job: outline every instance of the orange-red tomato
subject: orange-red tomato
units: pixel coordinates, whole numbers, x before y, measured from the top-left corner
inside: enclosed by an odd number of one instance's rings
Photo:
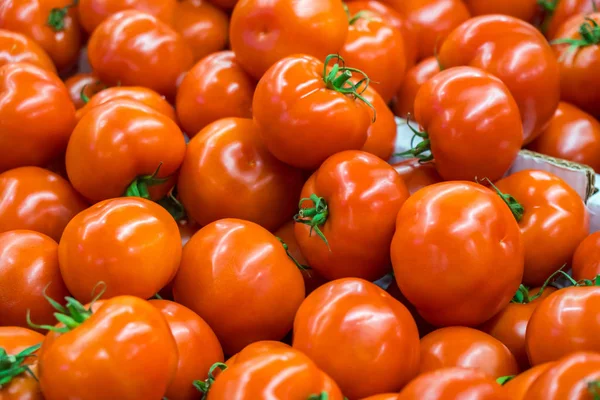
[[[511,400],[525,400],[527,392],[533,383],[548,369],[556,363],[550,362],[537,365],[521,373],[513,378],[503,385]]]
[[[0,329],[0,348],[5,350],[8,355],[14,356],[27,349],[40,343],[44,340],[44,335],[22,327],[2,326]],[[37,380],[27,372],[22,372],[11,379],[9,383],[3,384],[0,390],[0,399],[5,400],[44,400]],[[26,357],[20,365],[28,365],[31,372],[37,376],[37,365],[35,357]],[[6,364],[2,366],[6,369]],[[3,362],[7,362],[4,358]]]
[[[360,400],[397,400],[398,396],[398,393],[381,393],[383,394],[379,394],[363,398],[363,399]]]
[[[577,14],[585,14],[593,12],[596,7],[596,0],[560,0],[555,2],[554,1],[555,8],[551,15],[546,31],[546,36],[549,38],[554,38],[557,32],[566,21]]]
[[[575,252],[571,263],[573,278],[578,281],[584,279],[594,280],[600,273],[600,232],[594,232],[588,236],[580,243]]]
[[[177,3],[175,10],[175,19],[174,28],[182,36],[193,53],[194,60],[197,61],[205,57],[226,47],[228,40],[229,22],[227,14],[206,0],[184,0]]]
[[[87,207],[86,203],[83,199],[73,188],[68,181],[53,172],[37,167],[20,167],[0,174],[0,224],[0,232],[22,229],[31,230],[45,234],[54,240],[59,241],[66,225],[74,216]]]
[[[3,0],[0,10],[0,28],[11,31],[21,33],[31,38],[41,46],[52,59],[57,69],[61,71],[71,67],[77,60],[82,41],[79,22],[77,15],[77,10],[72,0]],[[65,14],[57,24],[49,23],[50,14],[53,9],[64,10]]]
[[[396,96],[393,106],[393,110],[396,115],[405,118],[411,117],[414,120],[414,104],[417,93],[424,83],[440,71],[439,64],[435,57],[430,57],[424,59],[407,71],[402,84]]]
[[[31,165],[44,166],[64,151],[75,124],[75,109],[68,92],[64,85],[55,74],[28,63],[11,63],[0,67],[0,146],[3,150],[0,160],[0,172],[17,167]]]
[[[28,37],[20,33],[11,31],[4,29],[0,29],[0,66],[7,64],[22,62],[33,64],[52,73],[56,73],[56,67],[46,52],[34,41]]]
[[[271,66],[281,59],[296,54],[307,54],[323,60],[328,54],[337,53],[343,46],[348,30],[348,17],[340,0],[300,0],[292,2],[288,0],[239,0],[231,17],[230,37],[231,47],[235,54],[237,60],[249,74],[258,80]]]
[[[90,109],[78,123],[70,138],[66,154],[66,168],[71,182],[77,191],[90,200],[95,202],[124,195],[131,184],[146,185],[147,178],[155,172],[158,179],[168,177],[177,171],[185,155],[185,139],[177,124],[170,118],[139,102],[130,100],[119,100],[106,103]],[[167,187],[159,198],[168,191]],[[150,197],[147,193],[141,197]]]
[[[75,298],[83,302],[89,302],[94,296],[93,291],[99,282],[104,282],[106,286],[103,298],[126,294],[148,299],[162,288],[174,277],[179,265],[182,250],[181,241],[177,224],[168,212],[156,203],[137,197],[110,199],[96,204],[74,217],[67,226],[59,243],[58,253],[61,273],[67,287]]]
[[[548,172],[540,170],[522,170],[496,182],[496,186],[502,193],[511,195],[522,206],[522,210],[514,210],[515,216],[519,222],[525,248],[525,266],[523,278],[523,282],[528,285],[542,285],[547,278],[554,272],[570,261],[577,247],[587,235],[589,230],[589,217],[584,203],[576,191],[560,178]]]
[[[411,195],[413,194],[422,188],[442,181],[442,179],[439,175],[435,167],[434,163],[430,162],[426,163],[422,163],[418,158],[412,158],[394,164],[393,166],[396,171],[402,178],[407,187],[408,190]]]
[[[537,0],[463,0],[473,16],[492,14],[500,14],[512,16],[528,22],[533,22],[536,16],[539,14],[540,8]]]
[[[304,287],[301,273],[287,255],[280,241],[267,230],[252,222],[233,219],[224,219],[212,223],[199,230],[184,247],[181,265],[174,282],[174,297],[176,301],[192,309],[208,323],[217,335],[226,354],[234,354],[250,343],[260,340],[281,340],[292,327],[294,316],[304,297]]]
[[[293,347],[307,354],[313,361],[336,381],[346,396],[355,399],[385,392],[398,391],[417,374],[419,365],[418,332],[415,322],[407,309],[378,286],[364,280],[355,278],[347,278],[330,282],[320,287],[307,297],[300,307],[294,321]],[[343,350],[352,348],[352,352]],[[386,349],[395,349],[392,353]],[[362,368],[355,368],[360,364]]]
[[[405,202],[397,216],[395,233],[391,246],[391,258],[396,280],[401,291],[427,321],[438,326],[457,325],[476,326],[486,321],[507,305],[521,283],[524,259],[523,243],[517,222],[505,203],[494,193],[483,186],[468,182],[445,182],[429,186],[418,191]]]
[[[409,195],[401,178],[389,164],[370,154],[358,151],[346,151],[334,155],[327,159],[305,184],[301,193],[300,211],[296,217],[295,236],[302,253],[308,261],[310,266],[327,279],[335,279],[345,277],[357,277],[373,281],[385,275],[390,269],[389,249],[395,226],[394,218]],[[325,239],[317,232],[321,232]]]
[[[219,119],[229,117],[252,118],[252,100],[255,86],[255,82],[238,64],[232,51],[223,51],[209,55],[193,66],[191,70],[187,72],[178,89],[176,100],[176,112],[182,127],[191,138],[207,125]]]
[[[521,120],[518,107],[507,87],[496,77],[480,69],[469,67],[457,67],[442,71],[423,84],[417,94],[415,101],[415,119],[425,131],[424,137],[433,157],[437,171],[444,180],[472,180],[486,177],[492,180],[500,179],[513,163],[522,145],[523,135]],[[416,151],[412,153],[422,158],[421,151]],[[494,98],[494,102],[485,102],[489,98]]]
[[[153,16],[138,11],[130,10],[114,14],[103,21],[93,32],[88,43],[88,55],[90,64],[102,81],[110,85],[122,84],[132,86],[145,86],[173,99],[176,92],[176,84],[181,75],[193,65],[193,56],[184,39],[167,24]]]
[[[404,305],[408,310],[411,314],[416,323],[419,333],[420,337],[424,336],[437,329],[429,323],[420,315],[416,309],[406,298],[402,293],[399,288],[396,282],[392,280],[386,290],[389,294]]]
[[[369,86],[362,94],[365,99],[370,102],[376,111],[376,120],[370,126],[367,131],[367,139],[361,150],[375,155],[384,160],[388,160],[391,157],[394,150],[397,131],[397,126],[394,115],[386,103],[373,87]]]
[[[173,19],[178,0],[138,0],[134,1],[130,0],[78,0],[78,14],[81,25],[85,31],[90,34],[106,19],[112,15],[124,10],[136,10],[156,17],[168,24],[179,21]]]
[[[65,85],[70,95],[71,99],[77,110],[85,106],[86,102],[81,98],[84,97],[91,98],[98,92],[106,88],[106,87],[94,73],[78,73],[65,80]]]
[[[462,65],[480,68],[496,76],[507,86],[519,107],[523,128],[524,144],[529,143],[539,135],[551,119],[558,105],[560,90],[558,63],[549,44],[539,31],[526,22],[513,17],[500,15],[487,15],[473,18],[457,27],[447,38],[441,47],[438,55],[441,65],[445,68]],[[488,160],[496,157],[492,156]]]
[[[217,362],[223,362],[224,358],[221,346],[215,334],[204,320],[191,310],[184,306],[167,300],[151,300],[150,303],[162,313],[168,323],[176,343],[179,357],[176,373],[164,396],[171,400],[194,400],[198,398],[198,390],[192,385],[193,381],[198,379],[203,380],[207,378],[210,367]]]
[[[176,371],[178,355],[175,341],[170,331],[169,326],[160,311],[144,300],[133,296],[118,296],[107,300],[82,322],[62,333],[52,331],[46,336],[39,353],[39,381],[45,400],[62,400],[69,399],[92,400],[100,398],[127,400],[161,400]]]

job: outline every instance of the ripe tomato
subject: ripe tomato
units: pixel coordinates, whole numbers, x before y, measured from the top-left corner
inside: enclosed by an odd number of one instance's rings
[[[600,304],[600,287],[591,287],[584,286],[566,288],[554,292],[540,303],[533,313],[527,328],[526,339],[527,351],[531,365],[557,360],[562,357],[577,351],[600,351],[600,343],[598,334],[600,327],[600,322],[596,317]]]
[[[71,101],[68,91],[58,77],[51,72],[27,63],[11,63],[0,67],[0,129],[2,133],[0,137],[0,147],[4,150],[0,159],[0,172],[17,167],[29,165],[44,166],[64,151],[70,135],[75,125],[75,109]]]
[[[571,264],[572,268],[573,278],[578,281],[584,279],[594,280],[600,273],[600,232],[594,232],[588,236],[580,243],[575,252]]]
[[[514,400],[506,395],[501,386],[497,384],[494,380],[482,372],[473,369],[459,368],[445,368],[420,375],[406,386],[401,392],[396,400],[441,400],[465,398],[472,400]]]
[[[424,59],[407,71],[402,84],[396,96],[393,106],[393,110],[396,115],[408,119],[410,117],[414,119],[414,104],[417,93],[424,83],[440,71],[439,62],[433,57],[429,57]]]
[[[519,224],[525,248],[525,266],[523,278],[523,282],[528,285],[542,285],[547,278],[554,272],[570,261],[578,245],[587,236],[589,229],[589,217],[584,203],[576,191],[560,178],[548,172],[540,170],[522,170],[496,182],[497,188],[503,193],[511,196],[521,205],[521,209],[514,209],[515,205],[510,206]]]
[[[106,19],[112,15],[124,10],[136,10],[153,16],[158,18],[169,25],[173,22],[174,13],[177,4],[177,0],[137,0],[134,2],[130,0],[78,0],[78,14],[81,25],[86,32],[90,34]]]
[[[511,400],[525,400],[527,392],[533,383],[547,370],[555,364],[554,362],[540,364],[525,371],[516,376],[503,385]]]
[[[77,110],[85,106],[86,103],[83,98],[90,99],[98,92],[106,88],[105,86],[94,73],[78,73],[65,80],[65,85],[70,95],[72,102]]]
[[[363,398],[362,400],[397,400],[398,396],[398,393],[382,393],[384,394],[379,394]]]
[[[126,294],[146,298],[150,298],[168,283],[175,275],[181,258],[181,241],[177,224],[165,209],[153,202],[138,197],[110,199],[96,204],[74,217],[67,226],[59,243],[58,253],[61,273],[67,287],[77,300],[88,302],[92,299],[94,287],[101,281],[107,285],[103,298]]]
[[[39,353],[39,381],[45,400],[61,400],[70,399],[91,400],[101,398],[127,400],[161,400],[176,371],[178,354],[176,343],[161,312],[145,300],[131,296],[117,296],[105,301],[93,313],[86,311],[69,327],[60,324],[46,336]]]
[[[261,135],[267,147],[274,156],[287,164],[306,169],[316,169],[327,157],[344,150],[356,150],[361,148],[366,140],[371,117],[370,111],[364,102],[349,92],[356,92],[348,81],[351,77],[350,71],[336,63],[330,73],[323,63],[314,57],[298,55],[285,58],[273,65],[265,74],[256,87],[252,105],[254,118],[260,129]]]
[[[0,174],[0,202],[0,232],[22,229],[31,230],[45,234],[54,240],[59,241],[66,225],[74,216],[87,207],[86,203],[83,199],[73,188],[68,181],[53,172],[37,167],[20,167]]]
[[[66,154],[66,167],[69,178],[75,189],[87,198],[95,202],[124,195],[130,187],[140,188],[140,196],[148,198],[147,187],[160,183],[157,179],[168,177],[177,171],[185,155],[185,140],[177,124],[166,116],[139,102],[130,100],[120,100],[106,103],[91,109],[80,120],[70,138]],[[163,194],[159,198],[167,192],[170,187],[166,187]]]
[[[523,134],[519,110],[507,87],[499,79],[484,71],[470,67],[458,67],[442,71],[423,84],[415,100],[415,119],[426,132],[418,134],[425,140],[410,152],[424,160],[434,159],[436,168],[441,177],[447,180],[471,180],[486,177],[492,180],[501,178],[513,163],[522,145]],[[426,157],[421,153],[429,148],[432,155]],[[482,102],[492,97],[495,102]]]
[[[51,58],[59,71],[65,70],[73,65],[77,60],[82,41],[76,7],[72,0],[3,0],[0,10],[0,28],[11,31],[21,33],[31,38],[41,46]]]
[[[292,2],[288,0],[239,0],[231,16],[230,37],[231,47],[238,61],[247,72],[257,80],[273,65],[280,60],[294,54],[304,54],[313,56],[323,60],[328,54],[337,53],[344,44],[348,30],[348,17],[340,0],[300,0]]]
[[[523,243],[518,225],[510,211],[497,195],[483,186],[468,182],[445,182],[426,187],[413,194],[404,204],[397,216],[395,233],[391,246],[391,258],[397,283],[402,292],[428,322],[438,326],[457,325],[476,326],[486,321],[507,305],[521,283],[524,257]],[[480,290],[483,285],[486,289]]]
[[[304,297],[304,287],[301,274],[295,264],[290,260],[278,239],[265,229],[251,222],[233,219],[224,219],[212,223],[199,230],[190,240],[184,249],[180,268],[174,283],[174,296],[176,301],[194,310],[213,328],[226,354],[234,354],[250,343],[260,340],[281,340],[292,327],[294,316]]]
[[[0,389],[0,399],[5,400],[44,400],[36,378],[31,375],[37,375],[37,367],[36,358],[32,356],[28,357],[26,356],[32,352],[32,347],[38,345],[44,340],[44,336],[34,331],[22,327],[2,326],[0,329],[0,349],[5,351],[4,355],[15,356],[14,360],[7,359],[7,357],[2,358],[3,366],[2,364],[3,380],[7,377],[6,373],[12,368],[24,367],[28,367],[30,372],[25,369],[16,369],[7,375],[12,377],[7,383],[3,383]]]
[[[179,357],[176,373],[164,396],[171,400],[194,400],[198,398],[198,391],[191,383],[197,379],[203,380],[207,378],[210,367],[217,362],[223,362],[224,358],[221,346],[215,334],[205,321],[191,310],[184,306],[167,300],[151,300],[150,303],[162,313],[168,323],[176,343]]]
[[[176,100],[176,111],[182,127],[191,138],[207,125],[219,119],[229,117],[252,118],[252,100],[254,92],[255,83],[240,66],[237,62],[232,51],[223,51],[209,55],[193,66],[191,70],[187,72],[178,89]]]
[[[596,5],[595,0],[562,0],[558,1],[554,1],[555,8],[550,15],[549,22],[546,28],[546,35],[548,38],[552,38],[556,37],[556,33],[565,22],[572,17],[579,14],[586,14],[595,11]]]
[[[600,123],[592,116],[578,108],[565,102],[561,102],[549,124],[539,137],[527,147],[531,150],[554,157],[560,158],[590,166],[596,171],[600,172]]]
[[[293,347],[303,352],[336,381],[346,396],[354,399],[385,392],[398,391],[417,374],[419,363],[418,343],[419,339],[417,327],[408,310],[400,303],[374,284],[357,278],[346,278],[327,283],[316,290],[302,303],[294,320]],[[343,351],[352,347],[353,352]],[[394,352],[384,351],[395,348]],[[355,368],[360,364],[362,368]]]
[[[412,158],[394,164],[393,166],[396,171],[402,178],[407,187],[410,196],[422,188],[436,183],[443,182],[437,171],[433,162],[423,163],[417,158]]]
[[[402,293],[399,288],[395,281],[392,281],[386,290],[391,296],[403,304],[408,310],[411,314],[417,326],[419,333],[420,337],[424,336],[435,330],[436,328],[423,319],[416,309],[406,298]]]
[[[329,280],[345,277],[357,277],[373,281],[387,274],[390,266],[389,249],[395,226],[394,218],[409,195],[401,178],[389,164],[370,154],[358,151],[346,151],[334,155],[327,159],[305,184],[301,192],[300,211],[296,216],[295,237],[302,252],[312,268]]]
[[[192,51],[194,60],[197,61],[213,53],[221,50],[226,47],[228,40],[229,22],[227,14],[206,0],[184,0],[177,3],[175,10],[175,22],[174,27],[184,39]]]
[[[193,56],[184,39],[168,25],[151,15],[132,10],[115,13],[103,21],[93,32],[88,43],[88,55],[90,64],[102,81],[110,85],[115,85],[119,82],[124,85],[143,86],[154,90],[171,98],[175,95],[177,82],[181,75],[193,65]],[[138,43],[145,43],[141,47]]]
[[[535,0],[463,0],[473,16],[493,14],[501,14],[511,16],[531,23],[540,12],[539,1]]]
[[[56,68],[47,53],[34,41],[23,34],[3,29],[0,29],[0,66],[13,63],[24,62],[29,63],[53,73],[56,73]]]
[[[560,91],[558,62],[545,38],[532,25],[513,17],[498,15],[488,15],[473,18],[457,27],[446,39],[440,49],[439,60],[444,68],[462,65],[480,68],[494,75],[504,82],[518,105],[523,125],[524,143],[529,143],[540,134],[552,117],[558,105]],[[495,155],[487,159],[494,159]]]
[[[388,160],[392,155],[395,145],[397,130],[397,126],[394,115],[386,103],[373,87],[369,86],[362,94],[365,99],[370,102],[376,111],[377,118],[370,126],[367,131],[367,139],[361,150],[375,155],[384,160]]]

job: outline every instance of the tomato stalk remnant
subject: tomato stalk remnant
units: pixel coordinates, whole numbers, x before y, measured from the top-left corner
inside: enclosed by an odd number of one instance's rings
[[[311,268],[309,266],[301,264],[293,257],[289,251],[288,245],[281,238],[277,237],[277,238],[281,243],[287,255],[301,271],[309,271]]]
[[[600,400],[600,380],[595,380],[597,381],[591,381],[587,383],[587,387],[589,394],[593,396],[593,400]]]
[[[166,196],[158,200],[157,203],[167,210],[176,221],[180,221],[186,217],[186,211],[182,203],[177,199],[176,194],[176,186],[174,186],[169,192]]]
[[[23,365],[26,358],[31,356],[41,347],[41,343],[25,349],[15,355],[8,355],[4,349],[0,347],[0,388],[2,388],[9,383],[10,383],[13,378],[25,372],[31,375],[35,379],[37,379],[31,370],[29,365]]]
[[[556,39],[551,42],[552,45],[557,44],[569,44],[570,46],[569,53],[574,51],[581,47],[585,47],[598,44],[600,43],[600,27],[596,21],[590,18],[585,18],[585,22],[579,27],[579,34],[581,35],[581,39],[566,38]]]
[[[309,236],[312,235],[313,229],[317,234],[325,243],[331,252],[327,239],[319,227],[326,222],[329,213],[327,204],[324,198],[319,197],[315,194],[311,194],[309,198],[302,198],[299,203],[299,212],[294,217],[295,222],[304,224],[310,226]],[[302,208],[302,206],[305,201],[312,201],[315,206],[311,208]]]
[[[221,369],[219,370],[224,371],[227,369],[227,365],[221,362],[215,362],[209,370],[207,379],[203,381],[197,380],[193,382],[193,386],[198,390],[203,393],[202,400],[206,399],[209,391],[216,378],[215,379],[214,373],[216,369]]]
[[[161,167],[163,163],[161,161],[158,166],[154,172],[150,175],[145,175],[137,177],[128,187],[125,192],[124,197],[141,197],[145,199],[150,199],[148,187],[152,186],[159,185],[168,181],[169,177],[162,178],[158,178],[157,176]]]
[[[511,375],[507,376],[503,376],[496,379],[496,382],[501,385],[503,385],[505,384],[514,378],[515,378],[516,375]]]
[[[517,221],[520,222],[523,217],[524,213],[524,208],[512,195],[501,192],[488,178],[482,179],[488,182],[488,183],[496,192],[508,206]]]
[[[328,393],[324,391],[319,394],[313,394],[309,396],[307,400],[328,400],[329,398]]]
[[[55,32],[59,32],[65,29],[65,22],[64,20],[70,8],[77,6],[79,0],[74,0],[71,4],[61,8],[52,8],[49,14],[47,19],[47,23]]]
[[[411,126],[410,121],[411,116],[412,115],[408,114],[406,123],[409,128],[412,132],[413,136],[411,140],[411,149],[395,155],[402,157],[415,157],[419,159],[419,162],[428,162],[433,160],[433,154],[431,154],[430,141],[429,137],[427,132],[421,132],[417,130]],[[414,146],[414,140],[418,137],[423,139],[420,143]],[[423,154],[427,152],[430,154]]]

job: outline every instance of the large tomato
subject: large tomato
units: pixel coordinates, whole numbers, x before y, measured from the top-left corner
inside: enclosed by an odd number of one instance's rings
[[[558,63],[549,44],[539,31],[526,22],[513,17],[498,15],[488,15],[473,18],[462,24],[449,35],[441,47],[438,55],[441,65],[445,68],[461,65],[467,65],[485,70],[502,80],[510,91],[519,108],[522,121],[524,142],[529,143],[540,134],[552,117],[558,105],[560,91]]]
[[[420,189],[427,186],[437,183],[442,182],[442,180],[437,171],[433,162],[423,163],[417,158],[412,158],[397,163],[393,165],[394,168],[401,177],[406,185],[409,192],[412,195]]]
[[[473,16],[492,14],[501,14],[515,17],[531,23],[539,15],[540,11],[539,0],[463,0]]]
[[[32,165],[43,166],[64,152],[71,133],[75,125],[75,108],[70,98],[69,92],[57,76],[53,73],[28,63],[11,63],[0,67],[0,148],[3,149],[0,159],[0,172],[16,167]]]
[[[476,326],[486,321],[507,305],[520,285],[523,272],[524,254],[523,243],[518,225],[509,209],[495,193],[483,186],[468,182],[445,182],[429,186],[418,191],[405,202],[397,216],[395,233],[391,246],[391,258],[396,280],[401,291],[427,321],[439,326],[454,325]]]
[[[77,110],[85,106],[86,102],[98,92],[106,88],[106,87],[94,73],[77,73],[64,81],[66,87],[69,92],[71,99]]]
[[[402,84],[393,103],[393,110],[396,115],[408,119],[414,119],[414,105],[416,96],[419,90],[424,83],[440,71],[439,63],[435,57],[430,57],[424,59],[407,71]]]
[[[303,352],[336,381],[346,396],[355,399],[385,392],[398,391],[417,374],[419,365],[418,332],[415,322],[407,309],[403,305],[377,286],[361,279],[347,278],[330,282],[317,289],[307,297],[300,307],[294,321],[293,347]]]
[[[13,63],[22,62],[33,64],[52,73],[56,73],[56,68],[47,53],[34,41],[28,37],[20,33],[4,29],[0,29],[0,66]]]
[[[44,339],[43,335],[34,331],[21,327],[3,326],[0,329],[0,352],[5,351],[2,355],[2,366],[0,369],[3,383],[0,389],[0,399],[5,400],[44,400],[37,379],[37,364],[35,356],[36,349]],[[12,360],[8,357],[14,357]]]
[[[128,0],[78,0],[78,12],[81,25],[87,33],[91,34],[106,18],[121,11],[130,10],[137,10],[154,16],[160,19],[167,24],[172,24],[177,0],[138,0],[134,1]]]
[[[295,236],[301,250],[312,268],[327,279],[335,279],[345,277],[357,277],[373,281],[385,275],[390,269],[389,249],[395,226],[394,218],[409,194],[401,178],[390,165],[373,155],[358,151],[347,151],[330,156],[308,180],[302,189],[299,212],[296,216]]]
[[[571,264],[572,268],[573,278],[578,281],[582,279],[595,279],[600,273],[600,232],[594,232],[587,237],[580,243],[575,252]]]
[[[534,382],[548,369],[555,364],[553,361],[548,363],[543,363],[529,369],[519,374],[503,385],[511,400],[525,400],[526,393]]]
[[[549,20],[547,24],[544,28],[546,36],[549,38],[554,38],[557,32],[564,23],[566,21],[575,15],[591,13],[596,10],[596,0],[552,0],[554,8],[548,15]]]

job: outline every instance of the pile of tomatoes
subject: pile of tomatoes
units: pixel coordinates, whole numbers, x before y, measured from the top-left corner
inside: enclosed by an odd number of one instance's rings
[[[600,169],[600,14],[592,0],[49,0],[0,0],[0,399],[5,400],[454,400],[600,400],[600,232],[589,234],[589,214],[579,194],[560,177],[539,169],[506,174],[522,148]],[[397,154],[398,124],[408,124],[413,147]]]

